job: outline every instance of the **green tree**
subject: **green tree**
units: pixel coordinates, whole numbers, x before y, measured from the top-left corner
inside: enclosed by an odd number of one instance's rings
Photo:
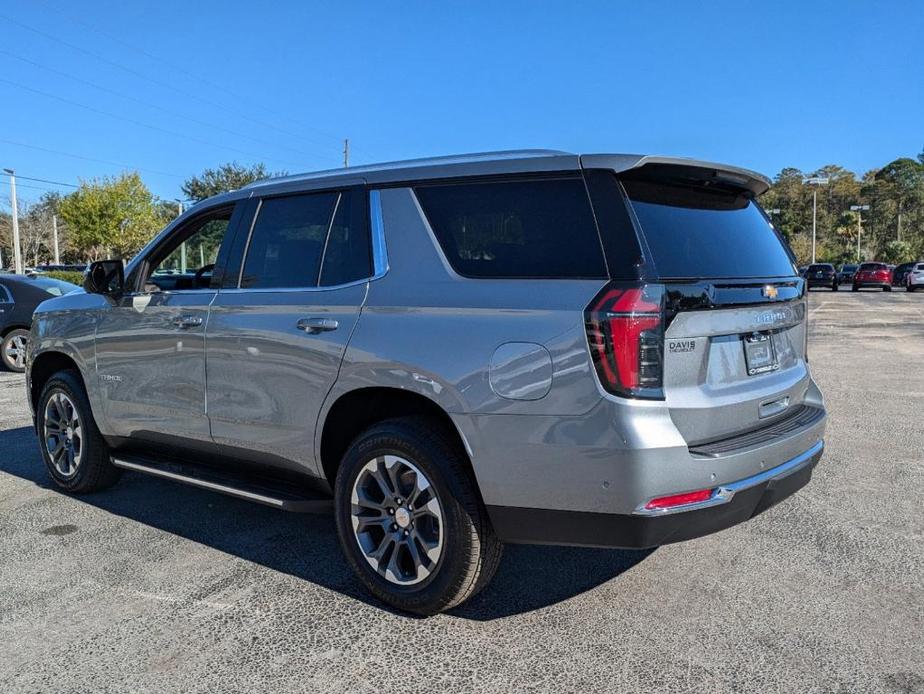
[[[188,198],[197,202],[217,194],[238,189],[257,180],[274,176],[285,175],[286,172],[268,172],[264,163],[259,163],[248,166],[242,165],[235,162],[221,164],[217,169],[206,169],[200,175],[191,177],[184,182],[181,188],[183,192]]]
[[[80,188],[62,199],[59,205],[60,215],[67,225],[70,244],[79,255],[92,259],[98,259],[107,254],[127,258],[136,253],[163,225],[163,219],[157,208],[155,199],[137,173],[127,173],[120,176],[81,182]]]
[[[893,240],[886,243],[878,258],[885,262],[895,264],[911,261],[915,259],[912,249],[909,243],[902,241]]]

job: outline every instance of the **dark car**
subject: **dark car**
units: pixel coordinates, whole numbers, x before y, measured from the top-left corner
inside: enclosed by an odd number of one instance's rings
[[[895,267],[893,271],[893,277],[892,282],[893,286],[905,286],[908,273],[913,270],[918,263],[914,262],[903,263]]]
[[[829,288],[833,291],[838,291],[839,283],[837,273],[833,265],[825,263],[811,264],[806,270],[804,274],[809,289],[816,287],[824,287]]]
[[[842,264],[838,275],[839,283],[843,284],[848,283],[852,283],[855,275],[858,268],[858,264]]]
[[[24,371],[26,347],[33,313],[36,307],[45,300],[65,295],[80,288],[76,285],[56,279],[40,277],[27,277],[20,275],[0,275],[0,335],[3,339],[0,343],[0,359],[7,369],[18,372]]]
[[[860,265],[854,277],[852,287],[852,291],[857,291],[861,288],[866,287],[876,287],[880,288],[884,291],[891,291],[892,287],[892,271],[886,264],[877,262],[867,262]]]

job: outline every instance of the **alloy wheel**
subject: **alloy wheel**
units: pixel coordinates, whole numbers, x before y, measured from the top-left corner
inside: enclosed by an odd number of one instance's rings
[[[13,365],[17,369],[23,369],[25,364],[26,346],[26,339],[24,335],[17,334],[10,338],[4,346],[4,353],[8,363]]]
[[[434,487],[421,470],[405,458],[394,455],[382,455],[366,463],[354,481],[351,497],[351,520],[355,538],[366,560],[377,573],[391,583],[404,586],[416,584],[427,578],[435,569],[442,553],[444,526],[442,508]]]
[[[46,402],[44,413],[44,442],[47,454],[56,472],[64,478],[71,478],[77,473],[83,453],[83,428],[78,411],[69,396],[62,391],[54,391]]]

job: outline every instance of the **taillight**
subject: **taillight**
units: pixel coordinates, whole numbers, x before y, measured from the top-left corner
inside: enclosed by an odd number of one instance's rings
[[[663,398],[663,375],[664,289],[662,285],[653,284],[624,286],[610,284],[597,295],[585,311],[585,326],[592,359],[601,384],[609,393],[634,397]]]

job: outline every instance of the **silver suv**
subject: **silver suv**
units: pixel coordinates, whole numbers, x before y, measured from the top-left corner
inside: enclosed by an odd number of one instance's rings
[[[113,484],[124,468],[184,482],[291,511],[333,510],[344,556],[369,591],[396,608],[428,615],[457,605],[490,582],[506,542],[647,548],[711,533],[749,519],[805,485],[822,453],[826,411],[807,364],[805,282],[755,198],[769,187],[765,178],[747,170],[686,159],[525,151],[405,162],[271,179],[205,201],[175,220],[123,269],[122,261],[100,261],[89,268],[84,292],[47,301],[35,312],[28,363],[28,390],[45,463],[54,482],[69,493],[92,492]]]

